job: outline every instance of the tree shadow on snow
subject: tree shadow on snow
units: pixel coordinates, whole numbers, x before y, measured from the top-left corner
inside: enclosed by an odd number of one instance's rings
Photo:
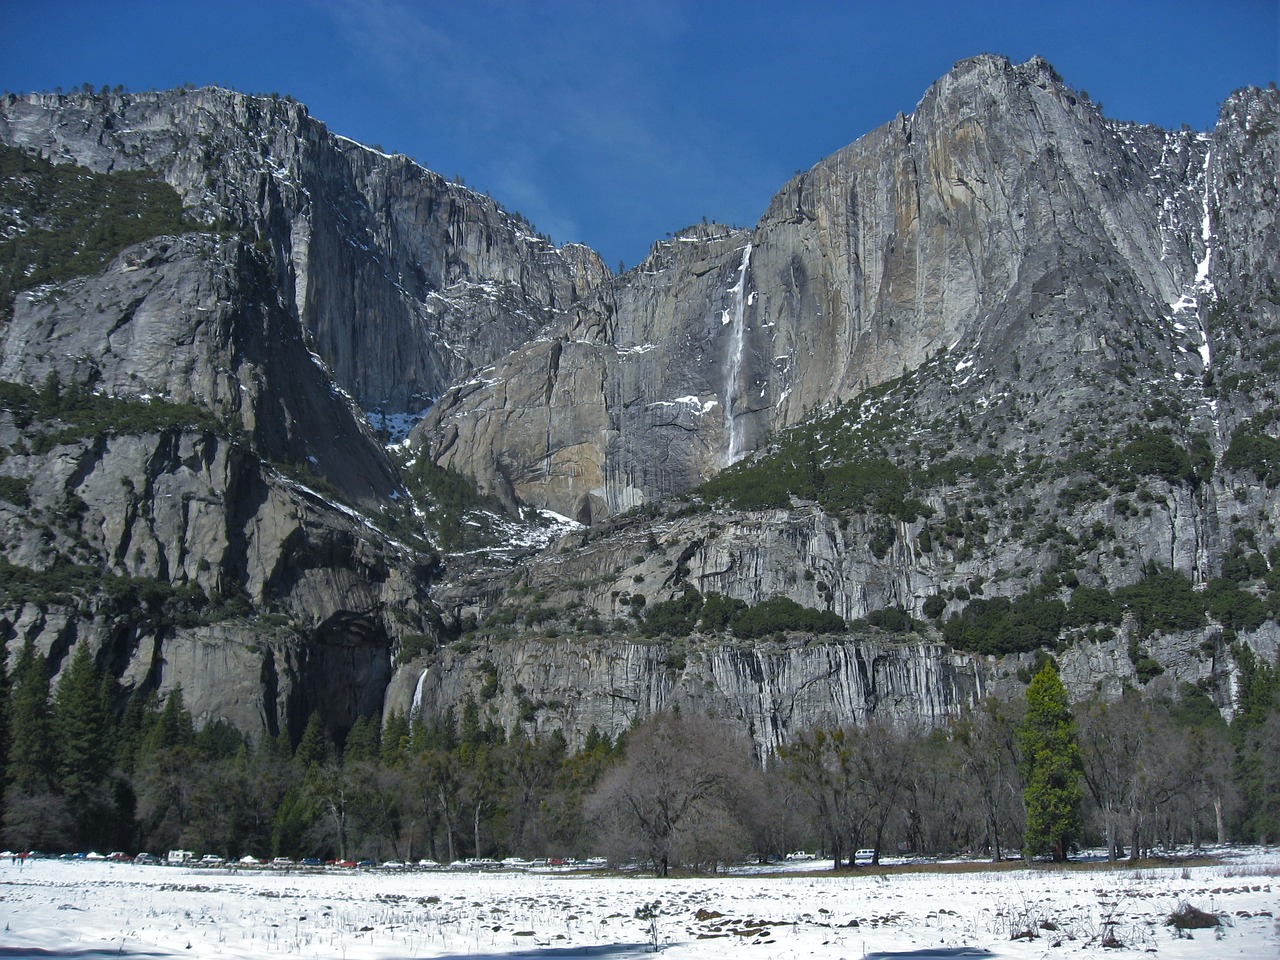
[[[565,958],[591,958],[601,960],[648,955],[654,953],[652,944],[648,942],[626,944],[626,943],[520,949],[498,954],[486,954],[490,957],[517,958],[542,958],[546,957]],[[467,954],[468,957],[474,960],[475,954]]]
[[[559,958],[559,960],[576,960],[576,958],[590,958],[590,960],[615,960],[615,958],[627,958],[649,956],[655,953],[652,944],[648,942],[638,943],[603,944],[576,946],[520,948],[508,951],[487,951],[482,955],[489,960],[518,960],[518,958]],[[477,953],[442,955],[433,960],[476,960]]]
[[[560,958],[564,960],[579,958],[586,960],[614,960],[648,955],[653,952],[652,944],[646,943],[590,945],[540,948],[525,948],[504,952],[493,952],[484,954],[490,958]],[[68,949],[50,949],[38,947],[0,947],[0,960],[130,960],[130,958],[173,957],[178,955],[162,952],[132,950],[117,948],[91,947]],[[475,954],[458,954],[456,960],[460,960],[464,956],[474,960]],[[446,954],[436,960],[455,960]]]
[[[879,951],[864,954],[864,960],[945,960],[945,958],[987,958],[997,956],[985,948],[969,947],[954,947],[952,948],[922,948],[905,951]]]
[[[37,960],[42,957],[46,960],[119,960],[131,958],[158,957],[172,956],[162,952],[135,950],[118,946],[112,947],[91,947],[60,949],[49,949],[38,947],[0,947],[0,960]]]

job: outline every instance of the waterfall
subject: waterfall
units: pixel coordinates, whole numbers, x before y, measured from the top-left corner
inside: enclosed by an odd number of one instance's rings
[[[424,669],[420,674],[416,684],[410,711],[410,718],[416,715],[421,716],[421,711],[423,690],[429,671],[428,669]]]
[[[732,322],[729,363],[727,368],[724,396],[725,418],[728,436],[726,466],[732,465],[742,458],[742,432],[738,420],[737,396],[742,367],[742,358],[745,347],[745,309],[747,302],[747,282],[752,245],[748,243],[744,248],[736,283],[729,291],[733,297],[731,311],[726,309],[722,322]]]

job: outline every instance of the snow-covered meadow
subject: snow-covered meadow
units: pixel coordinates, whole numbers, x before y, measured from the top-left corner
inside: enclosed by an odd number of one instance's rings
[[[678,960],[733,956],[746,958],[983,957],[992,958],[1093,957],[1148,953],[1167,958],[1280,958],[1280,855],[1258,852],[1216,865],[1127,868],[1084,867],[918,872],[889,868],[837,875],[796,871],[788,875],[657,879],[596,874],[351,871],[313,873],[145,866],[126,863],[39,861],[0,866],[0,957],[149,958],[317,958],[339,960],[479,956],[572,958],[641,956],[655,949]],[[1164,921],[1184,902],[1223,917],[1224,925],[1181,938]],[[1108,929],[1120,946],[1104,946]],[[1030,930],[1038,936],[1014,939],[1013,934]]]

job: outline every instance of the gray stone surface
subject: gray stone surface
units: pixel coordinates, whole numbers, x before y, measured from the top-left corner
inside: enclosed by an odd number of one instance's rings
[[[1075,384],[1068,364],[1105,362],[1117,356],[1116,339],[1138,337],[1124,327],[1151,321],[1193,285],[1201,258],[1206,159],[1213,184],[1224,178],[1222,149],[1210,150],[1211,138],[1110,121],[1037,59],[1018,66],[986,55],[961,63],[929,89],[911,116],[900,116],[794,178],[776,195],[754,230],[734,231],[712,225],[691,228],[657,244],[644,262],[568,312],[558,328],[447,393],[419,431],[419,440],[438,460],[476,477],[486,486],[582,519],[597,519],[689,488],[763,445],[771,434],[948,353],[956,361],[973,352],[972,375],[1046,365],[1055,415],[1071,405]],[[1150,343],[1145,361],[1173,363],[1167,343]]]
[[[801,726],[881,716],[932,725],[987,693],[1015,696],[1031,656],[992,659],[947,651],[935,626],[897,637],[859,626],[836,638],[795,635],[750,646],[707,637],[672,643],[576,629],[570,618],[628,623],[628,596],[658,604],[692,586],[754,603],[781,595],[853,620],[893,605],[921,618],[925,599],[980,586],[983,596],[1018,596],[1055,568],[1064,538],[1040,535],[1052,522],[1074,540],[1089,584],[1115,587],[1167,566],[1203,589],[1243,530],[1264,554],[1276,541],[1277,494],[1250,472],[1218,470],[1195,484],[1144,476],[1139,489],[1062,505],[1084,474],[1069,463],[1154,423],[1221,461],[1236,428],[1274,405],[1280,243],[1276,227],[1280,94],[1251,90],[1230,96],[1210,134],[1114,123],[1044,64],[984,56],[958,63],[915,107],[787,182],[752,229],[696,224],[656,244],[643,264],[615,278],[586,247],[554,247],[495,203],[410,161],[336,137],[293,101],[214,90],[0,97],[0,140],[99,170],[152,168],[174,186],[204,230],[130,248],[98,275],[22,294],[0,333],[0,379],[39,386],[50,374],[113,396],[195,403],[223,426],[81,437],[35,456],[17,422],[0,416],[1,475],[27,484],[27,503],[0,501],[0,530],[7,562],[43,571],[66,559],[117,577],[150,578],[248,600],[249,612],[188,626],[122,617],[105,592],[77,604],[18,602],[0,613],[10,656],[29,637],[60,666],[75,643],[87,642],[128,689],[182,690],[201,723],[221,716],[248,730],[299,729],[313,708],[338,735],[358,716],[415,706],[440,710],[480,691],[487,659],[500,682],[485,708],[504,723],[563,729],[576,744],[592,724],[612,734],[673,703],[739,721],[766,754]],[[927,468],[945,457],[997,456],[1025,473],[989,491],[965,476],[930,488],[931,515],[904,521],[853,511],[837,518],[811,502],[776,511],[638,512],[764,450],[786,429],[864,395],[829,431],[885,423],[872,454]],[[509,506],[542,505],[594,526],[538,553],[513,548],[443,561],[398,542],[372,523],[405,492],[363,414],[418,412],[439,398],[412,438],[422,452],[475,478]],[[1168,685],[1202,681],[1229,710],[1236,676],[1221,629],[1142,639]],[[1073,695],[1115,694],[1136,678],[1125,625],[1113,639],[1078,638],[1056,654]],[[546,624],[519,624],[510,639],[452,642],[460,620],[535,596],[558,611]],[[948,506],[974,512],[986,532],[961,546],[942,536]],[[1275,624],[1239,637],[1269,659],[1277,652]],[[410,635],[437,652],[404,665],[396,653]],[[886,552],[871,549],[888,524],[894,536]]]

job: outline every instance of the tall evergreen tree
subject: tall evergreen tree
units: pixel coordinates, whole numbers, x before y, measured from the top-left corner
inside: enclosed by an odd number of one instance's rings
[[[343,763],[372,762],[378,760],[381,748],[380,730],[377,721],[362,715],[356,720],[348,734],[344,747],[343,756]]]
[[[112,758],[109,748],[109,716],[104,702],[102,678],[85,642],[76,647],[70,662],[59,679],[54,696],[52,713],[57,784],[75,820],[77,841],[92,844],[96,839],[94,832],[98,826],[109,820],[110,795],[106,784]]]
[[[35,651],[29,639],[20,651],[7,704],[10,733],[10,748],[7,766],[3,823],[5,841],[16,848],[27,849],[38,846],[56,847],[67,845],[71,839],[72,827],[63,798],[54,790],[55,756],[50,729],[49,679],[46,658]]]
[[[297,768],[304,775],[314,767],[326,762],[332,757],[332,750],[319,711],[313,711],[309,718],[294,755],[294,761]]]
[[[7,704],[10,744],[6,773],[8,785],[15,785],[26,790],[51,787],[54,768],[53,742],[50,733],[49,679],[46,658],[36,652],[29,638],[20,652]]]
[[[392,711],[388,718],[384,729],[380,730],[380,761],[384,767],[403,767],[410,739],[410,722],[403,712],[397,709]],[[374,729],[378,729],[374,720]]]
[[[183,693],[181,686],[177,686],[165,697],[164,704],[153,724],[149,726],[144,738],[144,752],[151,753],[167,749],[193,747],[195,743],[195,733],[193,720],[185,705]]]
[[[3,788],[7,781],[7,768],[10,749],[9,724],[9,701],[10,685],[7,667],[7,644],[4,638],[0,636],[0,819],[3,815]]]
[[[117,725],[114,746],[114,756],[115,764],[127,777],[134,773],[138,757],[145,734],[146,726],[151,715],[148,695],[135,690],[129,698]]]
[[[70,663],[59,679],[53,700],[53,727],[56,737],[57,769],[58,779],[64,793],[73,799],[82,795],[104,777],[111,762],[107,747],[107,715],[102,698],[101,675],[89,652],[87,644],[77,646]]]
[[[1081,834],[1083,826],[1082,756],[1077,740],[1076,725],[1065,689],[1052,663],[1047,661],[1026,690],[1026,713],[1019,728],[1019,743],[1025,788],[1026,822],[1023,853],[1033,856],[1051,853],[1055,861],[1065,860],[1068,850]]]
[[[148,710],[143,719],[143,731],[133,778],[142,843],[161,849],[179,844],[192,815],[192,795],[198,781],[192,776],[200,757],[195,747],[194,725],[179,686],[168,693],[158,714]]]
[[[1276,717],[1280,709],[1280,659],[1274,666],[1258,659],[1246,645],[1238,644],[1233,651],[1239,670],[1239,689],[1236,713],[1231,724],[1231,734],[1236,746],[1236,778],[1243,796],[1241,833],[1245,838],[1265,843],[1280,834],[1280,804],[1276,792],[1280,775],[1280,762],[1274,742],[1274,733],[1280,722]]]

